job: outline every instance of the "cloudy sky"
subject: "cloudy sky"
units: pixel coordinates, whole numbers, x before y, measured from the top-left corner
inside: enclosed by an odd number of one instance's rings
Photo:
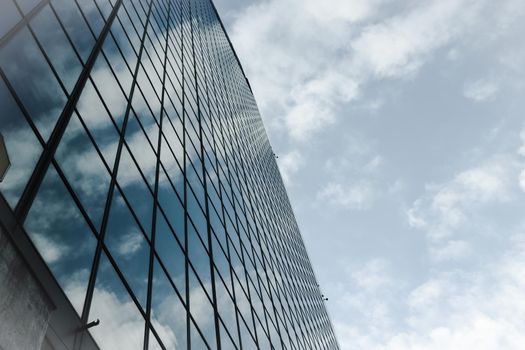
[[[327,303],[342,349],[522,349],[525,342],[525,178],[525,48],[522,41],[525,30],[525,3],[521,0],[404,0],[215,0],[253,89],[280,166],[302,232],[324,294],[330,298]]]

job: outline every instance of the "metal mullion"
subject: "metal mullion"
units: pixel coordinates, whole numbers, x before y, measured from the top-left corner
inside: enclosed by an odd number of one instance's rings
[[[253,317],[253,306],[251,305],[252,313],[252,319]],[[254,323],[254,330],[256,333],[256,328]],[[242,242],[240,242],[241,246],[241,250],[242,248]],[[251,304],[251,300],[250,299],[250,304]],[[226,160],[227,162],[227,159]],[[227,166],[228,168],[228,165]],[[246,274],[246,271],[245,272]],[[241,287],[242,289],[242,286]]]
[[[174,69],[170,59],[168,57],[168,60],[169,66],[174,75],[177,82],[178,82],[178,86],[182,86],[182,82],[180,81],[176,70]],[[174,90],[177,94],[177,96],[179,95],[176,88],[172,78],[169,75],[168,79]],[[177,52],[177,57],[179,57],[178,54]],[[170,54],[173,56],[174,56],[172,53]],[[182,71],[181,68],[180,71]],[[178,63],[177,66],[178,68]]]
[[[219,321],[219,316],[218,312],[215,275],[213,259],[213,245],[209,209],[207,183],[204,155],[204,148],[202,138],[202,129],[200,105],[196,67],[197,63],[195,52],[195,40],[194,35],[193,20],[191,20],[190,25],[192,35],[191,37],[193,57],[194,69],[195,73],[194,77],[196,85],[198,117],[200,146],[202,174],[203,179],[205,212],[207,226],[208,248],[209,259],[212,290],[212,304],[214,311],[214,318],[217,348],[221,349]],[[190,16],[191,14],[191,5],[190,7]]]
[[[135,0],[129,0],[128,2],[130,3],[132,8],[140,22],[140,25],[141,23],[143,29],[146,30],[146,23],[148,23],[149,19],[149,15],[148,14],[144,9],[143,4],[142,6],[142,1],[139,1],[139,3],[140,7],[144,14],[145,15],[147,16],[146,21],[146,22],[143,22],[140,14],[139,13],[135,4]],[[130,19],[131,21],[131,17],[130,15]]]
[[[238,227],[239,223],[238,224],[239,219],[237,214],[236,213],[236,207],[235,202],[234,200],[232,204],[234,212],[234,213],[236,217],[235,219],[237,227],[237,233],[239,241],[241,245],[241,260],[243,264],[243,267],[246,281],[248,290],[248,300],[250,304],[251,309],[252,319],[254,329],[256,340],[257,342],[257,331],[256,329],[254,316],[253,307],[251,304],[250,294],[249,287],[247,280],[247,272],[244,260],[244,254],[242,251],[242,239],[241,239]],[[231,177],[231,172],[230,172],[228,164],[228,160],[227,159],[226,164],[227,168],[230,175]],[[235,196],[233,192],[233,189],[230,185],[230,188],[232,192],[232,196]]]
[[[217,172],[217,180],[219,184],[218,194],[221,205],[222,217],[221,219],[223,227],[226,243],[226,249],[227,251],[225,255],[228,262],[229,268],[232,295],[232,299],[234,304],[235,310],[235,314],[237,330],[237,335],[240,348],[242,349],[242,339],[240,330],[239,319],[239,315],[240,311],[237,306],[235,288],[234,282],[233,278],[234,278],[233,274],[235,273],[231,262],[230,241],[229,235],[226,226],[225,218],[226,212],[223,201],[223,193],[220,176],[220,172]],[[216,95],[215,84],[211,84],[214,88],[214,93]],[[220,167],[219,162],[216,156],[216,164]],[[214,140],[214,144],[216,148],[216,146]],[[229,294],[229,290],[227,289],[227,290]]]
[[[91,52],[82,71],[77,80],[71,94],[67,94],[68,100],[62,111],[48,140],[47,145],[40,157],[36,166],[15,210],[15,214],[19,222],[23,223],[31,205],[41,184],[48,167],[68,124],[77,102],[83,89],[97,57],[101,49],[102,44],[112,23],[118,9],[122,0],[118,0],[111,14]]]
[[[160,266],[165,275],[180,301],[186,311],[187,307],[187,306],[175,283],[174,283],[172,278],[169,272],[163,262],[157,251],[155,251],[154,254],[157,262]],[[176,239],[176,235],[172,233],[172,234]],[[162,215],[164,216],[163,212]],[[185,251],[184,254],[186,255]]]
[[[14,88],[9,81],[6,76],[2,68],[0,66],[0,77],[4,82],[9,92],[15,101],[16,104],[23,116],[26,121],[29,125],[35,136],[39,142],[42,148],[42,150],[45,149],[46,143],[42,136],[40,134],[34,122],[30,116],[25,106],[20,99]]]
[[[211,350],[210,346],[209,346],[205,336],[203,332],[200,329],[200,328],[195,320],[195,318],[188,312],[189,317],[191,321],[191,322],[197,331],[201,338],[201,339],[209,350]],[[187,330],[189,334],[190,333],[190,329],[189,326]],[[191,347],[188,347],[188,349],[191,349]],[[189,339],[191,339],[190,337]]]
[[[115,261],[108,249],[104,243],[102,243],[101,248],[105,254],[105,255],[116,273],[127,292],[130,297],[143,318],[145,321],[146,315],[139,301],[135,295],[131,287]],[[163,346],[162,342],[160,346]],[[155,333],[157,331],[153,330]],[[165,347],[162,348],[165,349]]]
[[[62,81],[62,79],[56,70],[49,57],[46,51],[43,47],[40,41],[33,30],[30,22],[28,22],[27,27],[33,39],[44,58],[54,76],[63,92],[66,98],[66,99],[70,99],[70,95],[67,89]],[[17,8],[21,16],[24,16],[22,10],[16,1],[14,1],[15,5]],[[80,60],[81,65],[83,60]]]
[[[100,258],[103,250],[105,251],[105,245],[103,244],[109,218],[109,212],[112,202],[114,190],[117,184],[116,181],[122,150],[125,141],[124,139],[131,106],[136,79],[143,46],[141,46],[132,85],[127,105],[116,155],[110,185],[106,202],[101,226],[99,239],[96,250],[94,259],[93,268],[90,275],[82,316],[82,322],[86,324],[88,315],[91,305]],[[112,11],[112,18],[114,19],[118,10],[122,0],[116,0],[118,1]],[[106,28],[106,36],[113,19]],[[150,2],[150,9],[151,11],[152,2]]]
[[[143,62],[140,62],[140,65],[143,71],[145,76],[146,76],[147,80],[151,86],[153,91],[159,102],[161,100],[156,89],[155,88],[154,84],[153,84],[151,79],[149,76],[148,72],[147,72]],[[147,58],[151,64],[155,73],[157,76],[158,78],[158,73],[157,73],[152,60],[151,60],[147,50],[145,47],[145,50]],[[160,80],[162,83],[162,79],[159,78],[159,82]]]
[[[86,24],[86,25],[96,43],[99,37],[95,34],[95,33],[91,27],[91,26],[85,15],[83,10],[80,5],[79,6],[78,0],[73,0],[82,18]],[[92,1],[97,5],[95,0]],[[118,14],[117,17],[118,19]],[[46,0],[48,1],[50,0]]]
[[[149,53],[149,51],[146,47],[145,50],[147,58],[151,64],[152,67],[156,75],[160,82],[162,82],[162,79],[157,71],[157,69]],[[141,64],[143,69],[146,74],[145,74],[148,78],[148,80],[152,86],[153,90],[154,90],[156,95],[160,102],[160,99],[156,90],[154,87],[153,83],[151,83],[151,79],[145,68],[143,63]],[[151,47],[152,47],[154,52],[156,53],[156,49],[155,49],[153,44],[150,39]]]
[[[182,167],[173,150],[170,143],[167,140],[166,136],[163,133],[163,137],[167,145],[170,150],[170,152],[175,160],[176,163],[182,174]],[[170,176],[167,171],[164,167],[164,164],[162,167],[163,169],[166,173],[168,177]],[[162,164],[162,161],[161,162]]]
[[[176,82],[179,84],[175,85],[175,84],[169,74],[168,77],[168,81],[176,96],[176,97],[182,106],[182,101],[180,95],[179,97],[179,92],[177,92],[177,86],[182,86],[182,84],[176,76],[176,73],[171,66],[169,67],[171,71],[175,76]],[[173,102],[171,95],[168,95],[170,103],[175,110],[179,118],[182,111],[177,111],[176,105]],[[168,59],[168,64],[169,62],[169,57]]]
[[[99,236],[98,232],[91,219],[84,208],[79,199],[76,193],[69,183],[69,181],[56,160],[53,157],[52,163],[57,173],[61,179],[72,198],[81,213],[83,218],[86,222],[89,227],[96,238],[100,237]],[[109,173],[109,167],[103,158],[101,153],[91,134],[90,133],[81,117],[78,117],[85,131],[96,150],[98,155],[102,160]],[[149,244],[149,241],[143,230],[140,226],[138,219],[132,211],[132,215],[137,222],[142,233],[148,242]],[[118,189],[126,204],[129,208],[129,204],[123,193],[119,187]],[[110,255],[109,252],[106,252],[107,255]],[[132,292],[130,289],[128,292]],[[139,306],[140,309],[140,303]]]
[[[276,328],[277,331],[280,338],[281,343],[284,347],[284,344],[281,333],[280,328],[278,323]],[[278,313],[275,306],[275,303],[272,299],[272,306],[275,317],[278,318]],[[241,168],[243,169],[243,173],[245,178],[245,181],[247,181],[246,171],[241,158]],[[251,241],[251,235],[250,237],[249,232],[247,233],[250,244],[252,250],[252,254],[254,253],[254,249],[253,244]],[[257,277],[258,275],[258,271],[257,266],[253,260],[252,266],[253,264],[255,271]],[[251,201],[249,191],[248,193],[248,199],[251,206]],[[242,189],[240,193],[242,197]],[[263,304],[263,308],[265,308],[264,303],[261,304]],[[251,277],[248,276],[248,277],[251,281]],[[259,287],[260,289],[260,284],[258,280]],[[249,255],[248,258],[251,260]],[[248,224],[248,222],[245,223]],[[252,209],[253,211],[253,206]]]
[[[236,350],[240,350],[239,349],[235,343],[235,341],[232,336],[230,332],[230,331],[226,325],[226,324],[222,318],[220,314],[219,313],[218,318],[221,325],[222,323],[223,328],[226,332],[228,336],[228,337]],[[222,348],[222,343],[221,346]]]
[[[81,56],[80,55],[71,38],[60,18],[57,13],[52,3],[50,2],[49,4],[52,11],[67,39],[74,52],[82,66],[83,67],[84,67],[84,63]]]
[[[0,50],[22,29],[27,25],[28,25],[32,18],[36,16],[51,0],[43,0],[30,10],[26,15],[25,13],[19,11],[21,18],[9,31],[0,38]],[[18,10],[20,10],[17,1],[15,0],[14,3]]]
[[[153,287],[154,260],[156,251],[155,246],[156,239],[158,198],[159,188],[160,164],[160,157],[162,141],[162,132],[164,112],[164,100],[166,91],[165,86],[167,53],[169,25],[169,17],[171,14],[171,5],[168,9],[168,26],[166,29],[166,47],[164,51],[164,68],[162,84],[163,89],[162,91],[161,104],[158,139],[157,147],[156,160],[155,181],[153,199],[152,222],[149,268],[148,275],[148,286],[146,312],[146,321],[144,339],[144,350],[148,350],[149,346],[149,333],[151,326],[151,310]],[[162,342],[157,336],[157,340],[162,344]]]
[[[122,31],[135,55],[135,56],[139,56],[128,33],[128,31],[122,22],[121,17],[118,13],[117,17],[117,21],[121,27]],[[141,38],[140,37],[130,16],[129,15],[125,5],[123,5],[122,9],[123,9],[125,14],[122,16],[127,16],[137,37]],[[112,31],[111,34],[113,39],[117,44],[118,47],[118,41],[117,41]],[[124,53],[121,53],[123,57],[124,57]]]
[[[185,97],[184,92],[185,88],[184,69],[184,32],[182,27],[181,31],[182,35],[181,43],[182,47],[181,54],[182,54],[181,61],[182,68],[181,70],[182,76],[181,78],[182,82],[181,86],[182,90],[182,99],[181,103],[182,111],[182,125],[183,133],[182,137],[183,155],[183,179],[184,183],[183,192],[184,222],[184,234],[185,268],[185,299],[187,303],[186,316],[186,337],[188,349],[191,349],[191,334],[190,330],[192,317],[191,312],[190,298],[189,277],[188,231],[187,188],[187,182],[186,165],[187,161],[186,150],[186,139],[185,124],[186,120],[185,103]],[[181,5],[180,9],[181,23],[183,23],[183,9]]]

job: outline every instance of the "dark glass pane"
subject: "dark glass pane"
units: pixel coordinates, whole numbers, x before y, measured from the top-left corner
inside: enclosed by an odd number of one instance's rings
[[[48,138],[65,104],[66,99],[61,89],[44,57],[27,29],[22,29],[0,52],[0,67],[2,68],[21,99],[44,139]]]
[[[97,275],[93,298],[89,315],[90,320],[100,319],[100,325],[90,329],[90,332],[93,336],[101,349],[114,349],[139,350],[143,349],[143,341],[145,322],[135,304],[121,282],[106,256],[102,255]]]
[[[168,349],[186,349],[186,311],[179,297],[176,293],[157,261],[155,261],[154,269],[152,303],[152,309],[151,322],[161,339],[164,346]],[[154,334],[150,334],[151,339]]]
[[[104,25],[104,21],[96,6],[95,0],[85,0],[83,1],[78,1],[79,6],[80,4],[81,11],[87,20],[90,27],[96,36],[98,36]]]
[[[190,290],[190,313],[192,314],[193,318],[203,334],[211,348],[216,348],[216,342],[213,305],[210,302],[209,298],[192,271],[189,272]],[[192,335],[192,347],[194,339]]]
[[[157,228],[155,245],[156,247],[156,251],[159,257],[179,292],[184,300],[186,287],[185,276],[185,256],[183,252],[184,243],[182,238],[178,242],[163,216],[159,213],[157,216]]]
[[[95,41],[89,30],[89,27],[84,19],[80,10],[76,3],[70,0],[53,0],[52,4],[54,9],[57,13],[60,20],[64,26],[76,49],[84,62],[86,61],[94,45]]]
[[[106,106],[114,120],[117,124],[119,128],[121,127],[127,105],[127,101],[116,79],[107,63],[102,56],[99,56],[96,61],[92,71],[91,76]],[[102,115],[108,114],[106,112]]]
[[[81,63],[75,53],[59,23],[50,6],[46,6],[31,20],[30,24],[43,48],[69,93],[71,93],[79,76],[82,69]]]
[[[84,220],[66,188],[53,167],[51,167],[46,175],[28,215],[24,226],[36,247],[55,276],[76,310],[80,314],[82,310],[94,252],[96,245],[96,238]]]
[[[154,188],[155,174],[157,159],[157,157],[152,148],[152,146],[156,148],[158,140],[154,140],[151,144],[139,124],[134,114],[130,115],[126,132],[126,141],[130,149],[130,150],[137,162],[139,167],[146,178],[151,189]]]
[[[42,151],[41,146],[26,120],[8,90],[3,80],[0,79],[0,132],[3,136],[9,158],[11,165],[0,185],[0,191],[13,209],[15,207],[29,179]]]
[[[110,176],[94,146],[80,122],[77,116],[73,115],[57,150],[55,157],[72,186],[97,229],[99,229],[101,222],[108,191],[110,180]]]
[[[103,155],[110,169],[113,170],[114,163],[120,136],[109,115],[98,95],[93,84],[89,80],[84,88],[77,106],[80,116],[86,125]]]
[[[143,179],[130,154],[126,148],[123,148],[121,156],[119,170],[117,177],[117,180],[121,187],[132,208],[139,220],[147,235],[150,236],[151,230],[153,199],[151,193]]]
[[[205,350],[208,349],[214,349],[216,348],[215,344],[206,343],[201,336],[197,330],[197,329],[192,323],[190,326],[191,345],[191,349]],[[213,342],[216,339],[212,339]]]
[[[149,245],[145,239],[144,236],[118,191],[115,192],[109,216],[105,240],[106,245],[133,291],[135,295],[145,309],[146,303],[149,263]]]

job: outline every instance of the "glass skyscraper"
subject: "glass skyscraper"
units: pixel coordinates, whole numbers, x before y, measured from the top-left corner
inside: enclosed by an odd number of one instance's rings
[[[0,195],[0,349],[337,349],[338,345],[249,84],[211,0],[1,0],[0,5],[0,132],[4,140]]]

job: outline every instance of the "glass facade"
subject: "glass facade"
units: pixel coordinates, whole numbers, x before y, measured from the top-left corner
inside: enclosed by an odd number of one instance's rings
[[[0,5],[0,127],[12,165],[0,185],[0,192],[85,325],[99,318],[100,324],[88,330],[102,349],[339,349],[329,319],[269,143],[251,89],[211,0],[3,0]]]

